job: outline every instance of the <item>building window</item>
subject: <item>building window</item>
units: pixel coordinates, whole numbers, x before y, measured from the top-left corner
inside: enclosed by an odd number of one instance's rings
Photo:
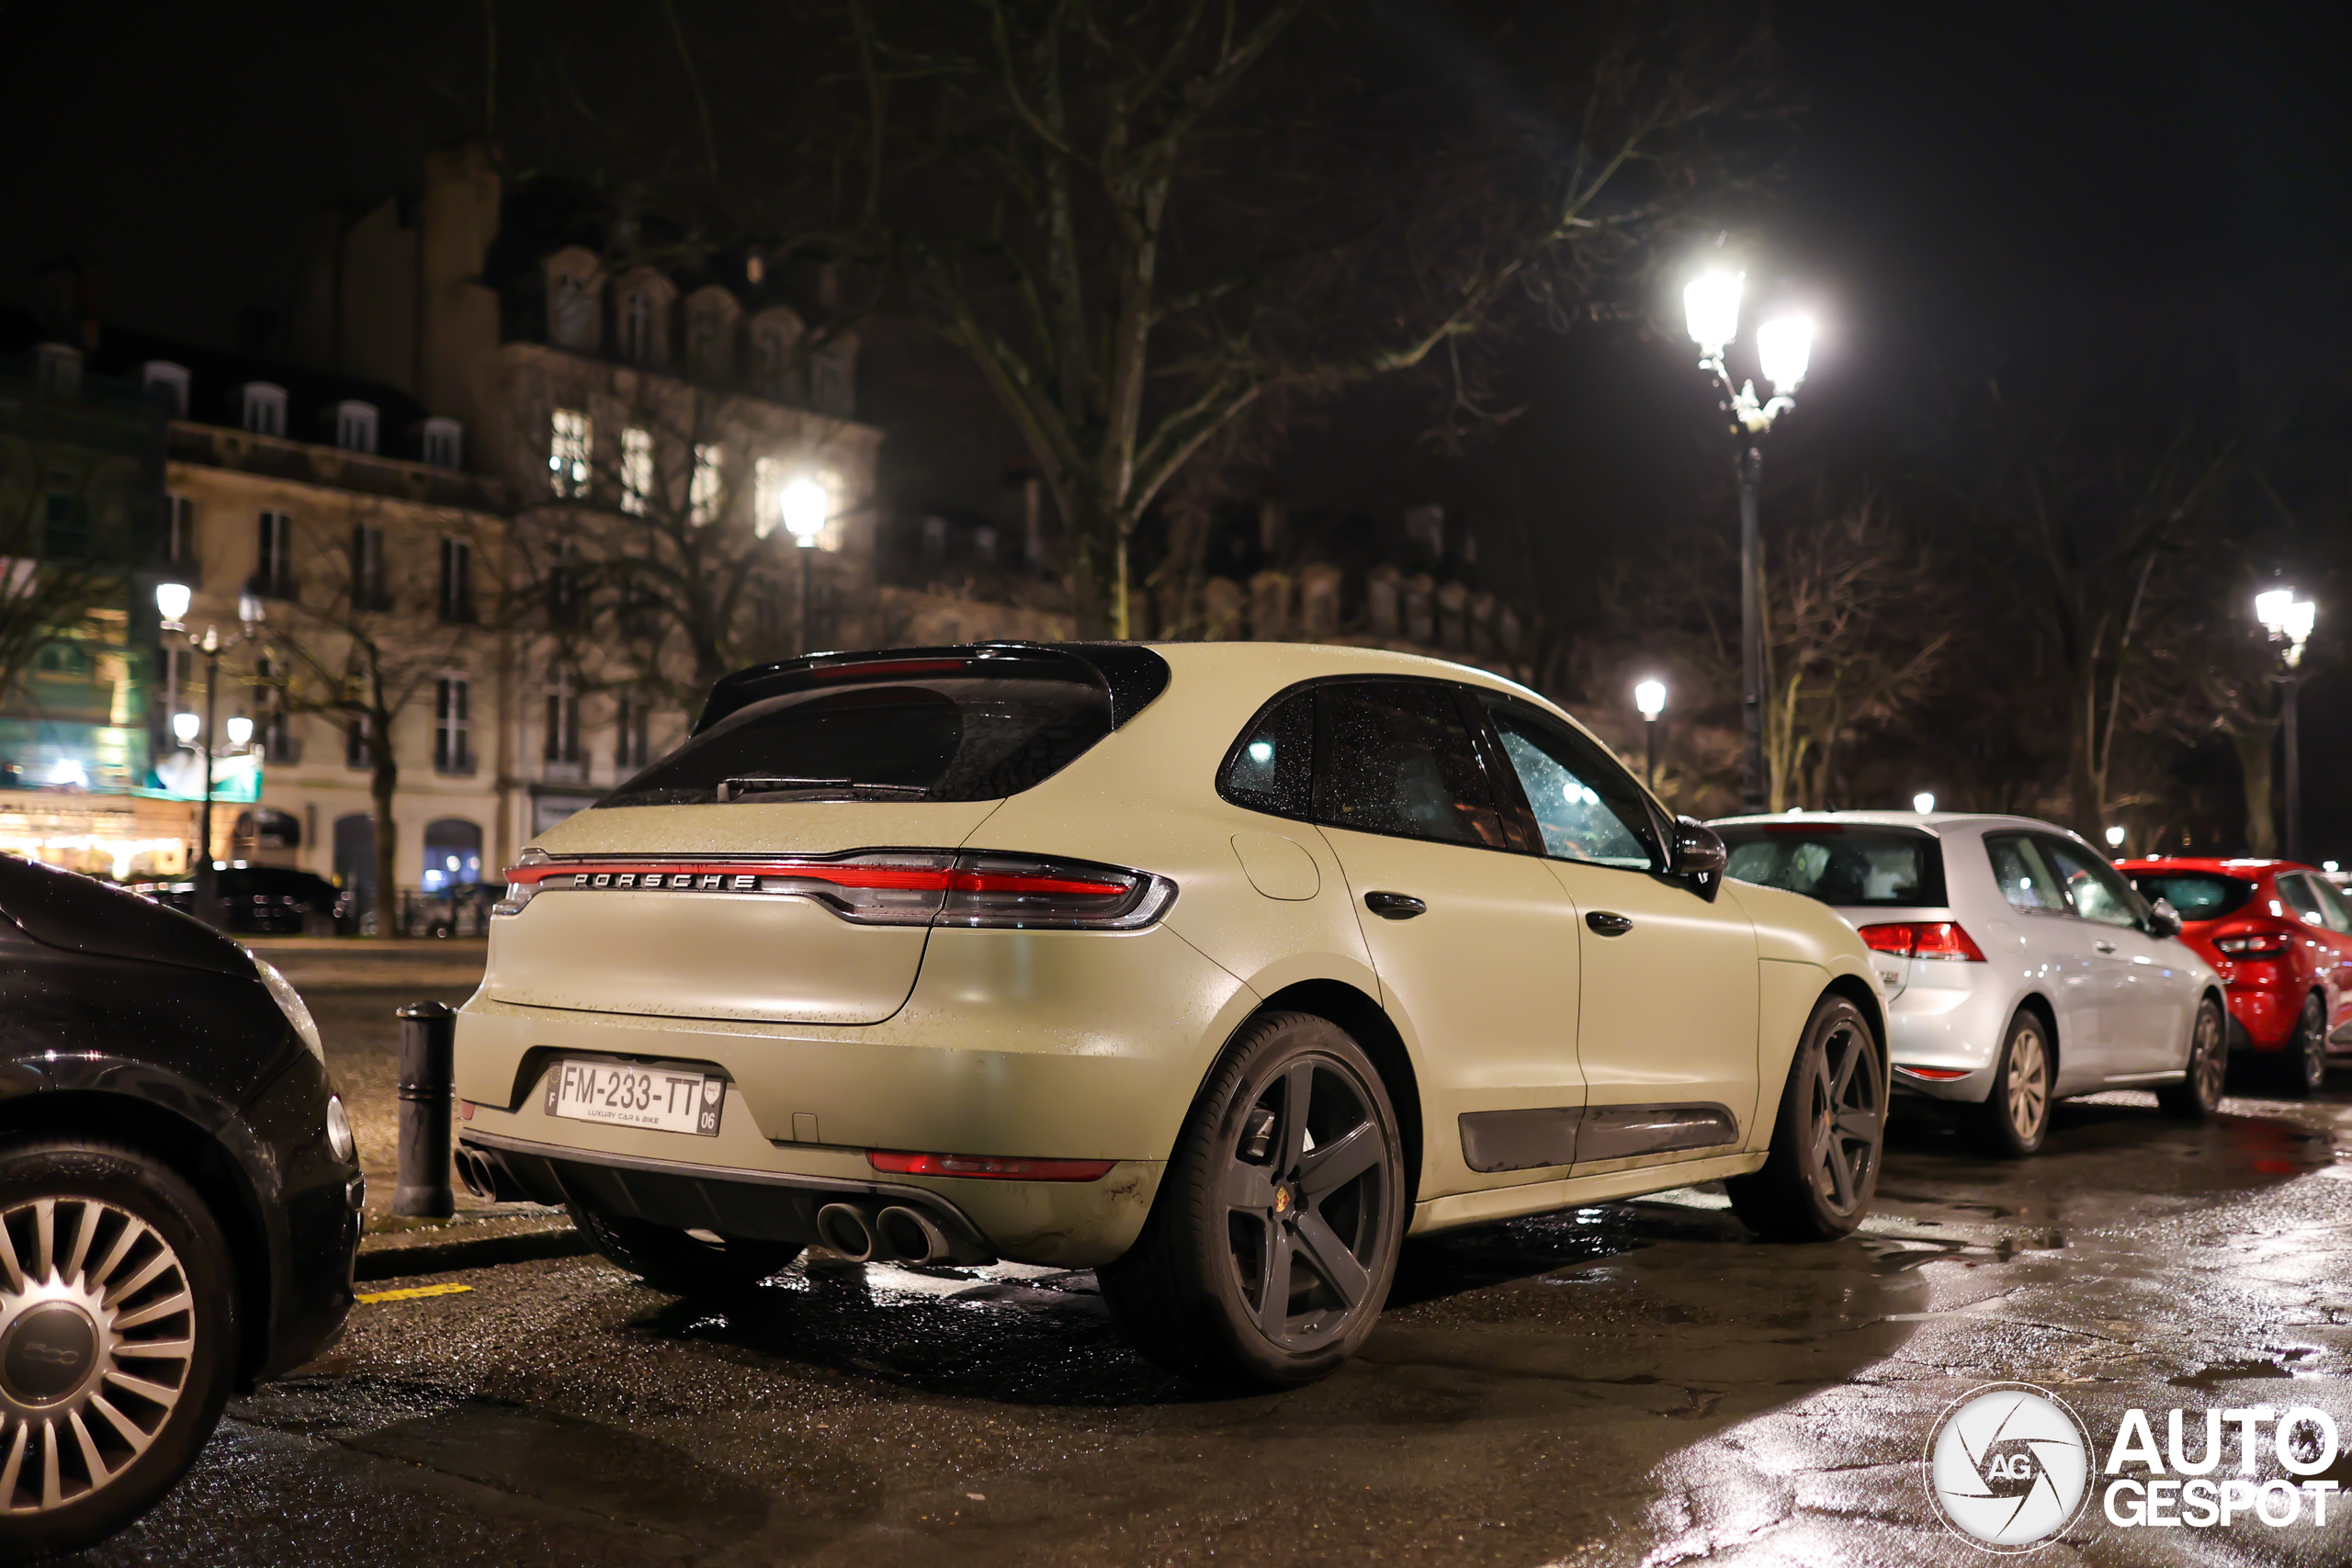
[[[186,367],[171,362],[149,361],[142,367],[142,385],[151,396],[160,401],[173,418],[187,418],[188,406],[189,373]]]
[[[431,892],[480,883],[483,832],[477,824],[465,819],[444,818],[428,823],[424,832],[422,885],[424,891]]]
[[[788,399],[792,393],[800,324],[788,311],[771,312],[754,325],[752,336],[757,381],[760,391],[767,397],[779,400]]]
[[[67,344],[41,344],[37,350],[37,380],[40,391],[52,398],[68,399],[79,397],[83,362],[82,351]]]
[[[551,334],[558,346],[583,352],[595,352],[600,341],[601,288],[593,256],[583,251],[551,260],[549,308]]]
[[[560,497],[581,497],[588,493],[593,444],[592,429],[586,412],[558,408],[552,414],[548,461],[551,492]]]
[[[846,416],[853,412],[854,399],[851,353],[842,345],[834,345],[817,355],[810,362],[810,402],[815,409],[825,413]]]
[[[639,516],[646,513],[654,481],[654,458],[651,434],[643,428],[629,427],[623,431],[621,472],[622,483],[621,507],[624,512]]]
[[[383,612],[391,609],[391,596],[386,576],[383,529],[363,525],[352,528],[349,551],[350,599],[353,609],[361,612]]]
[[[266,510],[259,513],[257,536],[257,564],[253,591],[262,597],[282,599],[292,598],[293,578],[291,564],[291,517],[288,513]]]
[[[724,297],[709,296],[698,307],[690,304],[688,351],[689,367],[694,375],[707,381],[724,381],[731,375],[733,311]]]
[[[577,625],[581,604],[576,541],[566,538],[556,542],[547,578],[548,607],[550,623],[559,627]]]
[[[695,449],[695,466],[690,487],[690,522],[696,526],[706,526],[717,519],[723,502],[723,447],[715,444],[697,444]]]
[[[447,624],[472,624],[476,619],[471,543],[462,538],[444,537],[441,542],[440,619]]]
[[[626,773],[642,769],[648,761],[650,708],[643,697],[624,692],[618,699],[616,720],[616,764]]]
[[[336,410],[334,445],[345,450],[371,455],[378,451],[378,410],[374,405],[361,400],[348,400],[338,403]]]
[[[451,469],[462,468],[462,426],[459,421],[443,416],[434,416],[424,421],[422,450],[424,462],[429,466]]]
[[[546,720],[544,740],[544,760],[550,764],[577,764],[581,760],[579,728],[579,697],[569,674],[560,675],[546,695]]]
[[[346,720],[345,728],[345,761],[347,767],[355,769],[369,769],[372,765],[372,749],[368,738],[369,721],[366,716],[355,715]]]
[[[658,305],[653,288],[641,288],[628,294],[624,302],[622,315],[622,342],[624,355],[629,362],[640,365],[653,365],[659,357]]]
[[[948,524],[944,517],[937,514],[929,514],[924,517],[922,526],[921,554],[926,562],[943,562],[946,552]]]
[[[62,559],[80,559],[87,556],[89,546],[88,510],[85,497],[72,493],[50,493],[45,499],[43,549],[50,556]]]
[[[293,738],[290,718],[286,707],[285,670],[266,652],[256,659],[254,676],[256,695],[265,707],[255,728],[255,741],[266,762],[292,763],[300,760]]]
[[[282,438],[286,433],[286,393],[283,388],[268,383],[256,381],[244,384],[243,400],[243,427],[249,433]]]
[[[448,774],[470,774],[476,770],[470,741],[470,682],[464,675],[447,675],[436,681],[435,705],[435,762],[436,772]]]
[[[165,497],[164,515],[164,562],[168,567],[184,570],[195,563],[195,506],[191,497],[171,493]]]

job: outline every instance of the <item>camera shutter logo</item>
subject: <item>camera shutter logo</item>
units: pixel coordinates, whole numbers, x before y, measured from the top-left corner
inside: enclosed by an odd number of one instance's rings
[[[1949,1526],[1982,1548],[2011,1553],[2034,1549],[2058,1535],[2072,1523],[2086,1501],[2091,1461],[2087,1431],[2070,1408],[2044,1391],[2026,1384],[2004,1383],[1975,1388],[1948,1409],[1930,1436],[1923,1464],[1927,1487]]]

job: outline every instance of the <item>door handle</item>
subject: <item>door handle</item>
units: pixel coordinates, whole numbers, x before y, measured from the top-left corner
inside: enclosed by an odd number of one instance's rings
[[[2103,954],[2113,954],[2117,950],[2115,944],[2110,942],[2100,940],[2094,942],[2094,949]]]
[[[1388,919],[1398,920],[1410,919],[1426,912],[1428,906],[1424,900],[1409,895],[1387,891],[1372,891],[1365,894],[1364,904],[1374,913]]]
[[[1630,918],[1615,912],[1596,910],[1586,915],[1586,925],[1597,934],[1606,937],[1619,936],[1629,932],[1634,924]]]

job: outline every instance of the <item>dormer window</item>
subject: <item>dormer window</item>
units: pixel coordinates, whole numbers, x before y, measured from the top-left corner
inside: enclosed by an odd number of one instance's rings
[[[814,355],[810,362],[810,406],[821,412],[847,417],[853,411],[854,402],[854,374],[855,344],[847,341],[834,343]]]
[[[670,359],[668,335],[670,308],[677,294],[667,277],[650,267],[636,270],[619,283],[618,325],[621,356],[629,363],[656,368],[666,367]]]
[[[286,434],[286,393],[283,388],[273,384],[256,381],[244,384],[243,400],[243,428],[249,433],[281,438]]]
[[[765,397],[781,400],[793,397],[797,367],[797,349],[804,328],[798,317],[788,309],[777,308],[763,312],[753,322],[752,333],[757,389]]]
[[[72,344],[52,343],[40,344],[37,350],[38,382],[41,391],[48,396],[62,399],[79,397],[83,362],[82,352]]]
[[[189,373],[186,367],[172,362],[150,361],[142,367],[142,384],[152,398],[157,399],[174,418],[187,418],[188,408]]]
[[[625,356],[633,363],[641,365],[652,363],[655,350],[654,302],[649,291],[640,289],[630,294],[624,302],[623,344]]]
[[[462,426],[459,421],[444,416],[435,416],[424,420],[423,429],[423,461],[429,466],[452,469],[462,468]]]
[[[724,289],[711,285],[690,296],[685,303],[687,328],[686,357],[688,373],[702,381],[721,383],[730,380],[734,373],[735,327],[739,308],[733,297]]]
[[[559,252],[546,261],[549,338],[557,346],[592,354],[601,346],[602,306],[602,277],[597,256],[582,247],[572,246]]]
[[[343,450],[372,455],[377,452],[379,415],[375,405],[362,400],[347,400],[337,403],[335,413],[334,444]]]

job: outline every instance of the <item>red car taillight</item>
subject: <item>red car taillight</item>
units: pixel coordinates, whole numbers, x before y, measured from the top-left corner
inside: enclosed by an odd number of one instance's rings
[[[840,856],[713,861],[562,861],[527,855],[508,873],[508,896],[493,912],[512,916],[543,891],[570,890],[708,893],[805,897],[854,922],[881,925],[939,925],[980,928],[1132,930],[1150,925],[1163,914],[1178,890],[1169,878],[1116,867],[1002,853],[888,850]]]
[[[2218,936],[2214,940],[2214,946],[2220,952],[2235,956],[2258,957],[2275,957],[2286,953],[2292,944],[2292,938],[2284,931],[2256,930]]]
[[[1870,949],[1899,956],[1967,962],[1986,962],[1984,955],[1958,922],[1881,923],[1858,928],[1860,935]]]

